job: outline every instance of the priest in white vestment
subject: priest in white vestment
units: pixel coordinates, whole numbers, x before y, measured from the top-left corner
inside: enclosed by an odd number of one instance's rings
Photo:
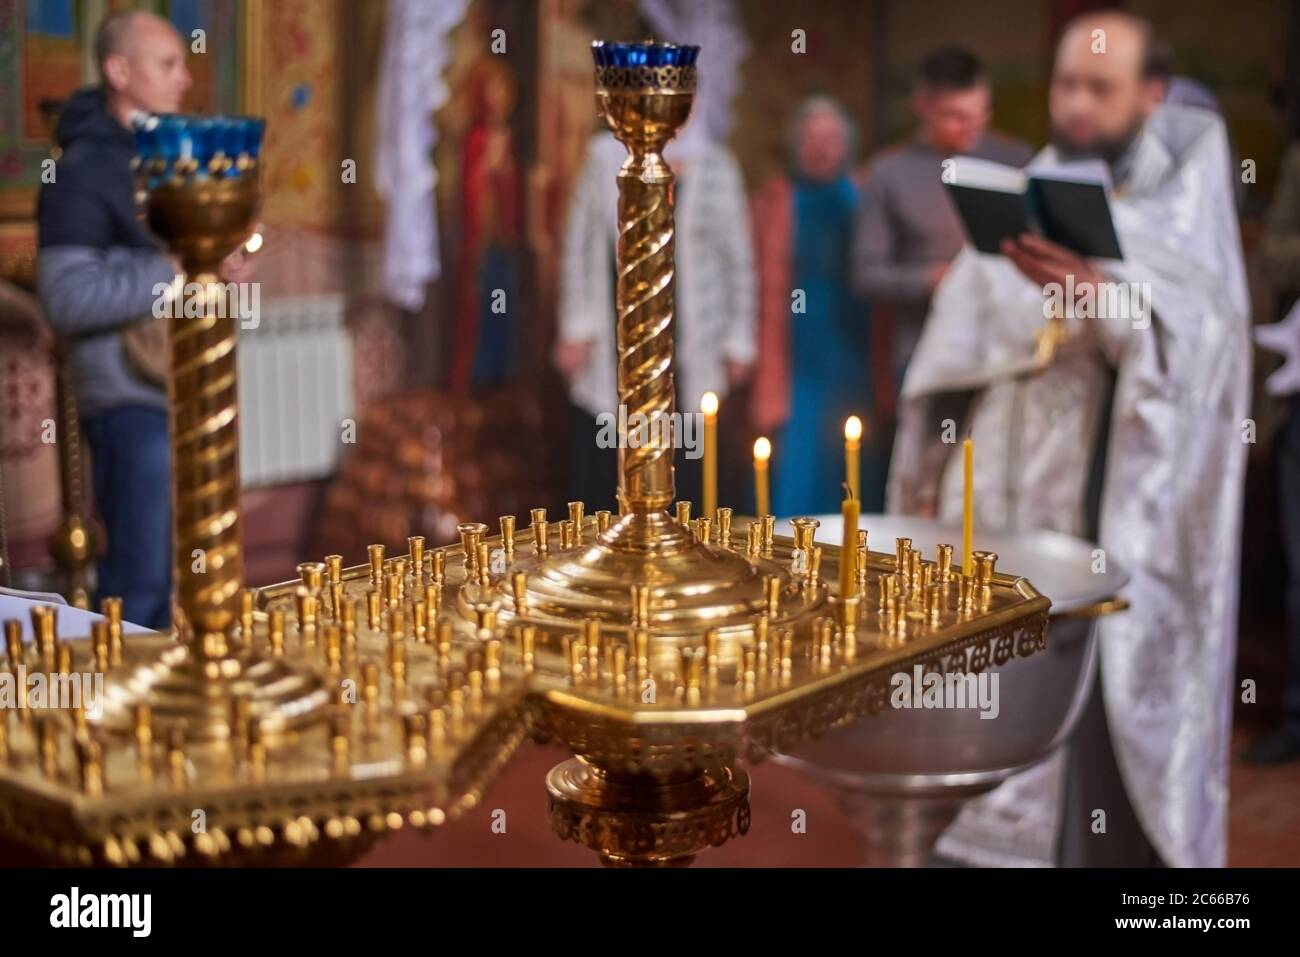
[[[1065,801],[1068,754],[1062,753],[968,805],[939,843],[939,854],[977,865],[1058,864],[1072,831],[1074,852],[1063,862],[1221,867],[1226,861],[1227,762],[1232,705],[1240,516],[1249,428],[1248,301],[1223,122],[1207,110],[1159,105],[1159,87],[1147,72],[1150,27],[1133,16],[1111,13],[1086,15],[1066,28],[1056,55],[1050,98],[1053,141],[1030,165],[1090,159],[1103,161],[1113,185],[1110,204],[1124,260],[1089,261],[1044,240],[1028,236],[1003,243],[1003,255],[983,255],[966,246],[939,287],[903,389],[889,493],[891,511],[937,515],[955,523],[962,513],[960,437],[969,431],[975,446],[975,548],[981,528],[1052,529],[1096,539],[1103,554],[1129,572],[1129,612],[1100,620],[1100,685],[1090,710],[1104,710],[1116,799],[1090,808]],[[1132,839],[1109,835],[1120,856],[1090,858],[1106,837],[1093,834],[1098,808],[1118,825],[1125,809],[1134,822]],[[1045,341],[1045,303],[1066,293],[1062,334]],[[1034,577],[1032,568],[1007,570]]]

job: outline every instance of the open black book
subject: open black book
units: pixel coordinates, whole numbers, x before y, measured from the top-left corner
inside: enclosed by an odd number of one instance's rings
[[[1107,179],[1104,165],[1091,163],[1063,164],[1029,172],[989,161],[966,157],[951,158],[944,177],[970,242],[981,252],[999,254],[1002,240],[1033,231],[1086,257],[1120,259],[1124,258],[1113,223],[1107,196]]]

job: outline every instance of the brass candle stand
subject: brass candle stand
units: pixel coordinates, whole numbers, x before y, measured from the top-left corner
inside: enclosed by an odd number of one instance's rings
[[[673,502],[673,429],[653,426],[674,421],[673,353],[674,177],[661,152],[690,114],[697,48],[653,44],[594,45],[598,111],[629,154],[618,176],[617,317],[621,515],[591,514],[577,501],[557,523],[536,508],[526,529],[504,515],[496,535],[480,522],[461,525],[459,545],[426,552],[421,538],[398,560],[371,545],[371,566],[343,572],[343,594],[374,604],[394,600],[387,569],[420,577],[411,615],[436,616],[469,646],[496,638],[508,652],[504,663],[524,674],[534,737],[562,744],[576,755],[547,774],[548,811],[555,832],[595,850],[606,865],[677,865],[749,827],[748,778],[741,764],[887,706],[890,676],[920,663],[929,671],[979,671],[1043,647],[1048,602],[1024,580],[995,574],[992,554],[959,575],[945,545],[929,563],[902,538],[891,556],[867,552],[864,534],[852,594],[837,593],[838,559],[814,544],[815,520],[794,519],[792,538],[776,536],[773,516],[741,521],[726,507],[691,521],[689,503]],[[265,607],[289,612],[297,583],[262,590]],[[652,427],[632,442],[626,424],[641,421]]]
[[[0,710],[0,859],[78,864],[311,863],[347,861],[393,828],[434,826],[472,806],[482,785],[526,735],[519,680],[495,672],[482,653],[438,647],[439,655],[407,650],[400,610],[387,613],[382,630],[333,597],[322,575],[307,575],[292,621],[255,611],[255,592],[244,588],[240,531],[235,315],[218,272],[222,260],[248,237],[258,206],[259,121],[159,117],[142,130],[137,174],[148,223],[183,262],[169,329],[175,592],[173,633],[124,640],[120,602],[109,599],[92,635],[65,642],[57,629],[57,609],[37,608],[33,615],[36,643],[24,647],[18,622],[6,622],[7,677],[22,690],[19,708]],[[29,691],[25,678],[35,673],[65,692],[56,699]]]
[[[180,726],[190,741],[214,741],[231,737],[232,702],[239,700],[267,733],[324,719],[330,698],[318,676],[258,650],[253,633],[237,634],[243,576],[239,497],[236,337],[238,319],[220,272],[222,261],[249,237],[260,205],[259,168],[250,158],[243,169],[230,169],[206,156],[195,160],[193,153],[218,144],[195,142],[220,135],[210,121],[163,117],[155,134],[164,137],[173,127],[189,152],[160,173],[156,185],[146,185],[146,218],[151,231],[166,242],[185,270],[177,279],[169,335],[170,369],[169,384],[175,596],[172,609],[178,646],[109,687],[104,723],[124,732],[132,726],[134,712],[146,707],[163,735]]]
[[[839,556],[814,544],[815,520],[794,519],[792,536],[777,536],[775,518],[739,519],[727,508],[691,520],[689,503],[673,503],[672,430],[651,428],[646,443],[620,434],[620,514],[589,513],[576,501],[557,523],[535,508],[527,525],[465,523],[456,545],[431,549],[417,536],[401,556],[371,545],[366,563],[345,569],[341,555],[300,565],[300,580],[255,590],[241,588],[232,324],[208,312],[174,331],[173,358],[179,633],[124,641],[112,617],[87,641],[61,642],[47,612],[35,649],[11,648],[10,668],[40,662],[65,673],[86,665],[109,675],[108,705],[98,722],[76,713],[2,718],[0,743],[0,840],[42,858],[87,863],[346,860],[392,828],[433,826],[475,803],[485,782],[527,737],[558,742],[575,754],[546,776],[549,816],[557,835],[593,849],[609,865],[676,865],[749,829],[748,780],[743,764],[889,706],[891,676],[920,664],[927,672],[980,672],[1045,647],[1048,601],[1023,579],[995,572],[995,556],[979,552],[973,569],[957,569],[946,544],[928,561],[903,538],[890,554],[867,551],[866,533],[848,543],[857,560],[847,594],[838,586]],[[598,108],[630,155],[620,173],[617,295],[620,421],[673,422],[673,177],[661,151],[690,113],[697,48],[647,44],[595,44]],[[208,275],[245,234],[256,207],[255,175],[203,189],[154,188],[149,219],[197,275]],[[196,548],[207,556],[208,575],[186,577]],[[193,810],[204,810],[206,831],[191,832]]]

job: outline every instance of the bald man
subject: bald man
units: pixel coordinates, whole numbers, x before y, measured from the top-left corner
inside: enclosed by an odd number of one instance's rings
[[[42,188],[38,209],[39,236],[38,289],[48,321],[68,341],[74,392],[91,452],[96,506],[107,528],[107,554],[98,566],[99,594],[122,596],[126,619],[160,629],[169,623],[170,538],[167,403],[164,383],[152,380],[128,360],[123,329],[152,315],[156,285],[171,282],[178,269],[137,219],[131,165],[135,145],[130,122],[137,113],[177,112],[191,83],[183,42],[169,22],[147,13],[127,12],[106,17],[98,30],[95,47],[102,84],[76,92],[62,109],[55,136],[60,152],[53,180]]]
[[[1124,14],[1093,14],[1070,23],[1059,43],[1050,88],[1051,145],[1030,163],[1031,170],[1082,162],[1113,184],[1109,201],[1124,260],[1089,260],[1033,234],[1006,241],[999,256],[964,248],[939,287],[904,385],[889,492],[892,510],[935,514],[954,522],[961,516],[961,459],[952,440],[969,430],[975,445],[975,529],[986,528],[1060,531],[1097,540],[1094,564],[1112,562],[1129,573],[1129,612],[1100,620],[1100,669],[1077,731],[1064,752],[970,805],[938,845],[942,854],[972,863],[1223,865],[1226,855],[1227,752],[1233,690],[1237,566],[1249,374],[1248,305],[1224,124],[1213,113],[1160,104],[1162,88],[1150,66],[1151,28]]]

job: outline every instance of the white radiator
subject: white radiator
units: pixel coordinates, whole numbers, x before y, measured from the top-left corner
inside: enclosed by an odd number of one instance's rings
[[[337,295],[262,300],[259,326],[239,330],[238,350],[241,476],[245,487],[319,479],[333,473],[342,449],[343,421],[354,414],[352,339],[344,324],[344,297]]]

